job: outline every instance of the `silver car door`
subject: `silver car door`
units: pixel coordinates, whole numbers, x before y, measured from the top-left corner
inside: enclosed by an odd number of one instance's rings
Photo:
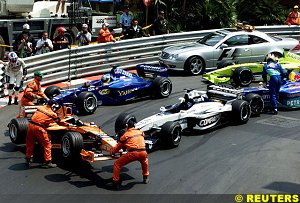
[[[242,35],[236,35],[231,37],[221,44],[216,50],[214,54],[215,59],[216,59],[215,65],[216,67],[218,63],[223,60],[232,60],[236,63],[245,63],[250,62],[249,57],[250,59],[251,53],[252,51],[250,46],[249,45],[249,36],[245,34],[240,34]]]
[[[264,39],[258,36],[254,35],[248,35],[250,36],[250,40],[249,42],[252,52],[252,54],[250,58],[250,62],[264,61],[267,53],[270,49],[271,45],[272,47],[271,43]],[[273,46],[275,46],[274,44]]]

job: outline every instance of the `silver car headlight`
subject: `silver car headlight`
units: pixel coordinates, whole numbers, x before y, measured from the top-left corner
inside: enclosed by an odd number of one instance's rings
[[[170,60],[176,60],[178,58],[178,54],[171,54],[169,57]]]

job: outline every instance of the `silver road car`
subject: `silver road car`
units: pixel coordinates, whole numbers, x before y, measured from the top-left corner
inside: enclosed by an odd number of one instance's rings
[[[161,65],[166,65],[168,69],[177,70],[183,70],[189,74],[194,75],[202,74],[207,69],[220,68],[237,63],[242,63],[264,61],[267,54],[271,52],[279,56],[282,56],[284,50],[296,50],[298,47],[299,41],[295,39],[289,38],[274,37],[262,32],[255,30],[251,31],[224,29],[216,32],[212,32],[196,42],[176,45],[165,48],[161,53],[159,57],[159,61]]]

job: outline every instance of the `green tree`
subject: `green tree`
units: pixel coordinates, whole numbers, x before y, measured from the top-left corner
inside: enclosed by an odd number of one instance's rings
[[[262,25],[269,24],[267,25],[278,24],[283,24],[287,15],[288,11],[285,7],[280,4],[279,0],[240,0],[236,2],[236,7],[238,19],[242,21],[248,21],[253,25]]]

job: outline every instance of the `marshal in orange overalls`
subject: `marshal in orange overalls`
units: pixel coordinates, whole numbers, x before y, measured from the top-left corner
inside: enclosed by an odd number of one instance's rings
[[[149,176],[148,163],[148,156],[146,151],[144,137],[144,133],[141,131],[134,128],[129,128],[121,137],[119,142],[118,142],[117,146],[112,149],[112,154],[114,154],[124,147],[127,149],[128,153],[122,155],[119,159],[115,161],[114,165],[113,180],[115,182],[119,182],[120,176],[120,171],[121,167],[129,163],[134,161],[138,161],[141,163],[142,169],[142,173],[144,177],[144,178]]]
[[[55,122],[59,122],[59,119],[57,115],[51,108],[48,104],[45,106],[39,107],[35,113],[33,115],[29,124],[28,125],[28,129],[26,139],[26,158],[29,159],[33,156],[35,141],[37,139],[39,143],[43,146],[44,150],[44,156],[45,162],[48,162],[52,160],[51,151],[51,142],[48,135],[47,131],[45,130],[49,125],[50,124]]]
[[[23,117],[26,115],[23,115],[22,110],[22,106],[32,106],[34,105],[33,101],[36,99],[40,98],[40,97],[48,99],[44,93],[41,88],[41,85],[39,80],[35,78],[36,79],[31,80],[27,85],[24,91],[24,94],[22,98],[21,99],[21,103],[19,111],[19,116],[17,117]]]

